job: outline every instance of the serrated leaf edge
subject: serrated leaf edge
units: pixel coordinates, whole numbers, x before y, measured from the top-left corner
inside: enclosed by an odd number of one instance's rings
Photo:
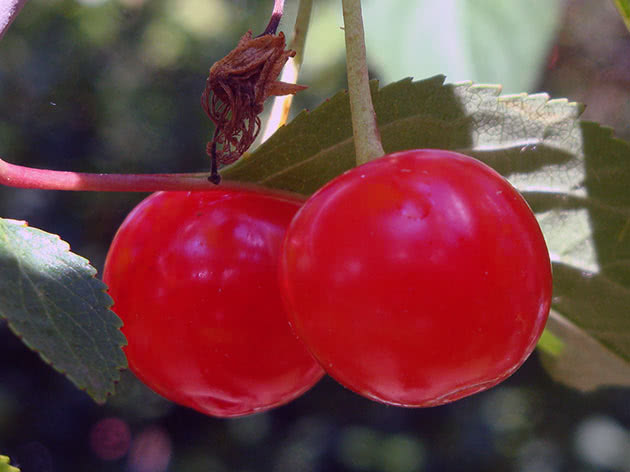
[[[540,108],[541,112],[546,108],[562,103],[575,111],[574,123],[582,122],[578,119],[584,113],[585,105],[565,98],[551,98],[549,94],[543,92],[530,94],[524,93],[501,95],[502,86],[497,84],[480,84],[469,81],[463,81],[447,84],[445,75],[438,75],[415,82],[411,76],[381,87],[378,80],[370,80],[373,101],[377,94],[385,93],[389,87],[395,87],[403,84],[412,85],[420,82],[431,81],[440,81],[442,87],[462,87],[467,91],[486,92],[488,96],[497,98],[501,102],[514,102],[525,101],[532,102],[541,101]],[[291,122],[279,128],[266,143],[271,146],[275,140],[283,140],[285,135],[291,132],[291,125],[320,112],[325,112],[328,105],[348,95],[347,90],[341,90],[320,104],[313,110],[302,110]],[[321,149],[311,156],[271,174],[256,182],[262,185],[288,172],[310,163],[323,153],[342,146],[348,146],[352,141],[353,137],[351,133],[347,139],[338,142],[331,146]],[[225,171],[235,170],[257,156],[260,151],[265,149],[265,142],[256,149],[232,165],[225,168]],[[413,115],[388,123],[379,123],[379,128],[382,132],[390,126],[394,126],[407,119],[414,119]],[[536,141],[540,144],[541,140]]]
[[[40,357],[44,363],[48,365],[71,382],[78,389],[84,392],[98,404],[101,405],[105,403],[107,399],[115,393],[115,386],[120,380],[120,373],[128,367],[126,365],[122,365],[117,369],[118,375],[112,378],[111,388],[105,392],[105,396],[103,400],[97,399],[93,392],[90,392],[87,386],[81,386],[69,375],[67,371],[56,366],[46,355],[36,348],[27,340],[23,336],[10,320],[0,313],[0,319],[5,320],[7,326],[14,335],[26,346]],[[108,293],[107,285],[101,280],[97,278],[98,273],[97,269],[93,267],[88,259],[76,253],[72,252],[70,244],[64,240],[57,234],[47,232],[38,228],[32,227],[26,221],[4,218],[2,220],[8,223],[24,228],[28,228],[43,232],[59,242],[61,247],[63,247],[63,252],[70,253],[78,259],[87,268],[92,279],[96,281],[100,287],[100,291],[108,297],[109,303],[106,307],[119,321],[116,328],[120,329],[123,325],[122,321],[112,309],[114,301]],[[127,345],[125,337],[125,343],[118,346],[121,348]],[[124,339],[124,335],[121,330],[120,334]]]

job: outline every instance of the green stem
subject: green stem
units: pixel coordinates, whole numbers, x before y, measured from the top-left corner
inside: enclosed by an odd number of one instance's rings
[[[288,48],[296,52],[293,61],[298,71],[301,67],[303,60],[305,44],[311,17],[313,0],[300,0],[295,24],[293,38]]]
[[[356,164],[360,165],[385,154],[381,142],[380,134],[378,128],[370,91],[361,6],[360,0],[342,0],[346,48],[348,89],[351,109],[354,141],[356,154]]]

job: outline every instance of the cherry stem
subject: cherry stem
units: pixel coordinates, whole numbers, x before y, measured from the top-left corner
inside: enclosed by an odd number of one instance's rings
[[[279,80],[283,82],[295,84],[297,81],[303,60],[305,44],[311,17],[313,0],[300,0],[292,39],[289,48],[296,53],[294,57],[288,59],[281,76]],[[287,122],[294,94],[287,94],[289,95],[276,96],[260,142],[265,142],[280,127]]]
[[[25,4],[27,0],[4,0],[0,2],[0,39],[3,37],[6,31],[12,23],[22,8]]]
[[[346,49],[347,75],[356,157],[356,164],[360,165],[385,154],[381,141],[370,90],[361,5],[360,0],[342,0]]]
[[[252,184],[236,182],[225,181],[219,186],[209,180],[208,173],[139,174],[108,174],[84,173],[31,168],[12,164],[0,159],[0,185],[22,188],[52,190],[90,191],[137,192],[206,190],[230,188],[246,189],[251,188],[259,188]]]
[[[284,0],[274,0],[274,4],[271,17],[267,26],[263,32],[260,36],[263,36],[269,34],[275,34],[278,26],[281,20],[283,14],[284,4]]]

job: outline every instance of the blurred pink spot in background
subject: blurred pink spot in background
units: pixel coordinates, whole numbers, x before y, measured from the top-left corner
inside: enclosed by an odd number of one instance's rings
[[[134,438],[128,458],[129,465],[131,472],[165,472],[169,464],[172,452],[172,446],[170,438],[164,428],[157,426],[151,426],[140,433]]]
[[[131,443],[131,432],[126,422],[118,418],[106,418],[95,423],[90,432],[90,445],[93,452],[96,456],[103,460],[112,461],[122,458],[128,451]]]

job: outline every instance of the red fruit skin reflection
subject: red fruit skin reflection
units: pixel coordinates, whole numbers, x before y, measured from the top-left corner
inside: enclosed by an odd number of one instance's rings
[[[281,283],[294,329],[329,374],[352,390],[378,401],[403,406],[431,406],[446,403],[488,388],[504,380],[520,366],[534,349],[548,316],[551,294],[551,270],[548,252],[537,221],[522,197],[496,172],[473,158],[446,151],[416,150],[393,154],[353,169],[327,184],[309,199],[289,225],[281,259]]]
[[[115,302],[113,309],[123,320],[123,331],[129,343],[125,350],[130,367],[143,382],[168,399],[210,415],[227,417],[259,412],[290,401],[305,392],[321,378],[323,371],[291,331],[279,291],[277,275],[280,245],[287,226],[303,201],[295,198],[242,190],[218,190],[202,192],[159,192],[148,197],[133,210],[118,230],[107,257],[103,278]]]

